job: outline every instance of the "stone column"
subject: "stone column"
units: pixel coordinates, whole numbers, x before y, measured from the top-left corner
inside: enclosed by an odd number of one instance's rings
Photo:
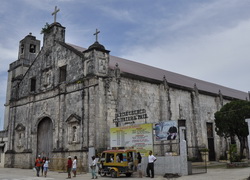
[[[191,93],[191,97],[192,111],[193,126],[191,131],[193,132],[193,136],[196,137],[193,141],[192,144],[192,146],[196,146],[201,147],[203,146],[204,142],[206,142],[205,134],[203,131],[205,128],[204,129],[202,121],[201,109],[199,97],[199,92],[197,87],[195,83],[194,85],[194,89]]]
[[[248,129],[249,133],[248,138],[248,147],[250,147],[250,118],[246,119],[245,118],[245,122],[249,123],[248,124]],[[248,158],[250,158],[250,152],[249,150]]]
[[[180,138],[179,136],[180,140],[180,169],[181,175],[188,175],[188,169],[187,154],[187,144],[185,138],[185,134],[184,136],[186,128],[184,127],[180,127],[179,130]]]

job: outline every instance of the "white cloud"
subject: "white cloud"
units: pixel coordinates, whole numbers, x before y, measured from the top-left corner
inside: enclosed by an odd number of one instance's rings
[[[149,48],[140,45],[132,47],[127,55],[123,54],[126,58],[139,61],[154,66],[164,69],[182,74],[216,83],[240,90],[247,91],[250,87],[250,83],[248,83],[247,78],[250,74],[247,68],[250,64],[249,57],[250,37],[247,35],[249,34],[250,20],[248,21],[242,22],[236,27],[228,29],[223,32],[213,32],[213,34],[196,37],[187,37],[170,44],[166,40],[164,44],[162,40],[155,46]],[[234,88],[234,84],[238,84],[238,86]],[[242,80],[238,82],[240,78]]]
[[[17,59],[17,48],[13,49],[9,49],[8,47],[4,47],[3,44],[0,44],[0,51],[1,55],[0,60],[1,64],[0,69],[0,73],[5,72],[7,73],[8,68],[10,63]]]
[[[6,93],[7,81],[7,77],[2,75],[2,73],[0,73],[0,78],[1,76],[0,81],[1,86],[0,91],[0,131],[3,127],[4,116],[4,112],[5,106],[4,105],[6,102],[5,103],[6,99]],[[7,72],[6,73],[7,75]]]
[[[119,21],[124,21],[132,23],[135,23],[136,21],[136,20],[133,15],[134,14],[133,10],[131,10],[120,8],[115,9],[115,8],[107,6],[100,6],[96,8],[100,9],[102,12],[103,16],[110,17],[106,20],[111,19],[115,19]]]
[[[249,56],[250,38],[249,34],[250,20],[250,5],[249,0],[240,0],[181,1],[172,1],[160,0],[153,3],[151,0],[125,1],[107,0],[103,1],[97,0],[15,0],[1,2],[0,11],[0,40],[1,38],[0,47],[0,81],[1,85],[0,108],[0,114],[5,101],[7,72],[10,63],[16,60],[18,55],[18,42],[31,32],[42,41],[41,29],[47,22],[51,23],[54,20],[51,14],[56,6],[61,9],[58,15],[58,21],[64,26],[66,26],[66,41],[78,45],[82,45],[87,48],[94,41],[93,32],[96,28],[107,34],[99,36],[106,40],[105,45],[113,54],[171,71],[245,91],[250,90],[249,75]]]

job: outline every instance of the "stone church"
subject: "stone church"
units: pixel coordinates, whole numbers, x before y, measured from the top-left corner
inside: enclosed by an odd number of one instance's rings
[[[244,92],[189,77],[110,55],[110,51],[98,42],[98,31],[96,31],[96,41],[86,49],[69,43],[65,42],[65,27],[55,21],[43,29],[43,45],[40,49],[40,41],[31,33],[21,40],[19,46],[18,59],[9,65],[8,78],[4,130],[0,135],[5,135],[8,140],[5,144],[4,167],[13,167],[29,168],[33,166],[35,157],[39,154],[55,160],[56,164],[66,164],[63,160],[69,156],[77,156],[82,163],[87,166],[89,149],[93,148],[98,153],[110,147],[110,136],[109,131],[111,127],[125,126],[129,123],[139,124],[146,123],[155,123],[170,120],[177,120],[179,126],[186,126],[186,138],[188,147],[205,147],[210,149],[210,160],[217,160],[226,151],[227,143],[224,138],[217,136],[215,131],[214,114],[225,104],[236,99],[249,100],[249,94]],[[119,113],[126,114],[126,112],[138,112],[143,111],[146,115],[139,120],[130,122],[122,122],[113,121]],[[169,150],[170,146],[165,143],[155,143],[153,149],[155,154],[162,155]],[[191,149],[189,155],[194,155]]]

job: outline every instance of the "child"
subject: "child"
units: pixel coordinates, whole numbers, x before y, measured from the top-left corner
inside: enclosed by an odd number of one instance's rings
[[[44,176],[46,177],[47,176],[48,166],[49,162],[49,158],[47,157],[45,158],[44,167],[43,165],[44,169]]]

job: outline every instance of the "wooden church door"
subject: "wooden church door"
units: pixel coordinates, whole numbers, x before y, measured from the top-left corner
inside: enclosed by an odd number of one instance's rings
[[[51,155],[52,155],[53,141],[53,127],[51,119],[47,117],[40,121],[40,123],[38,125],[37,142],[37,153],[43,157],[43,156],[46,157],[52,158]]]

